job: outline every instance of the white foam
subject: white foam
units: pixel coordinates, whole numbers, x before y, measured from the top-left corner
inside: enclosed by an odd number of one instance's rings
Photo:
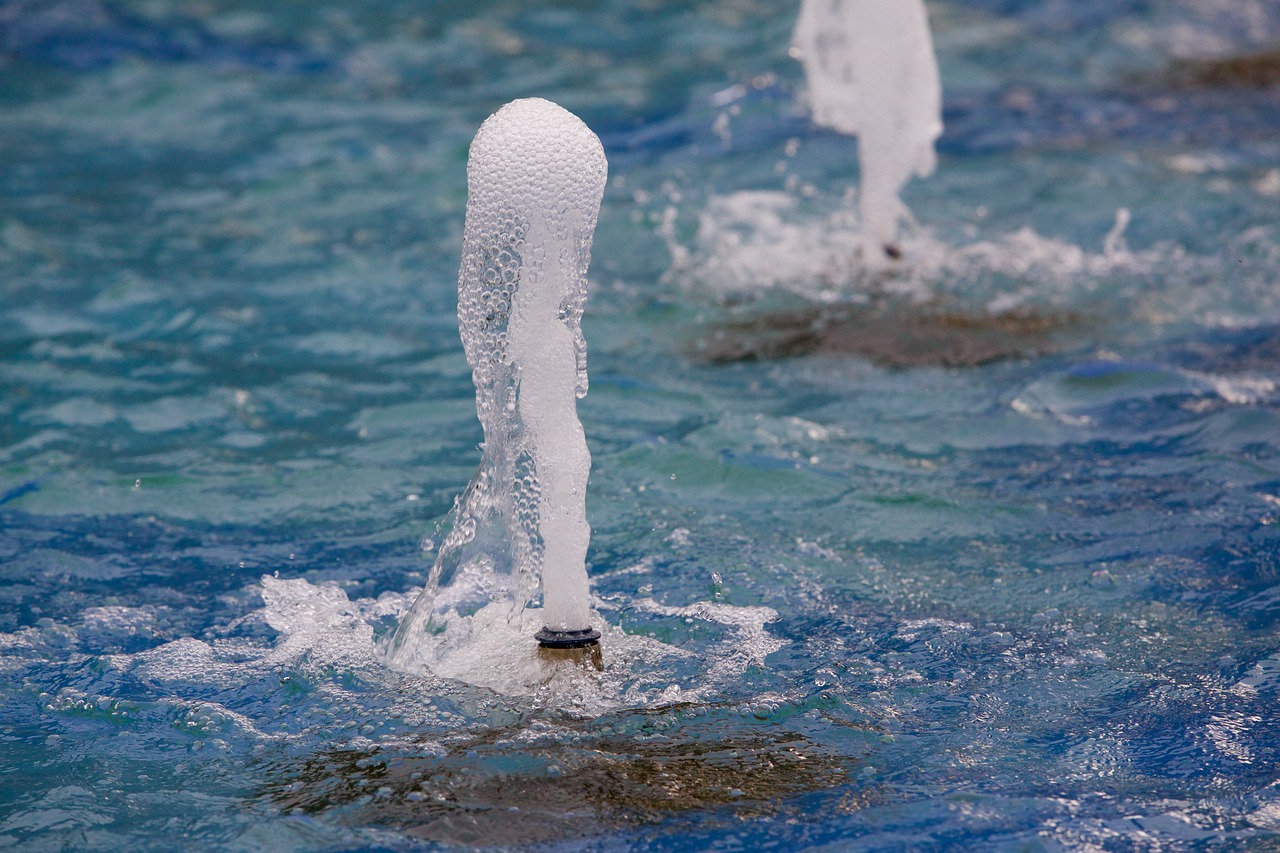
[[[641,599],[632,604],[635,609],[687,621],[698,620],[730,629],[731,635],[711,653],[705,656],[708,669],[706,676],[700,684],[687,688],[669,687],[661,696],[661,702],[682,701],[705,701],[737,680],[750,666],[764,666],[766,657],[784,647],[786,642],[769,634],[765,626],[779,618],[777,612],[767,606],[743,607],[714,602],[698,602],[682,607],[663,605],[651,599]]]
[[[482,688],[535,707],[550,707],[589,718],[618,709],[660,707],[674,702],[711,701],[740,693],[742,674],[785,644],[766,628],[778,615],[766,607],[739,607],[712,601],[672,607],[647,598],[629,602],[624,609],[645,624],[641,629],[625,631],[591,614],[602,629],[603,672],[540,656],[532,634],[543,622],[541,610],[529,608],[512,622],[499,602],[448,622],[444,629],[413,644],[398,673],[387,669],[375,635],[378,626],[406,611],[411,596],[395,594],[352,599],[335,583],[313,584],[303,579],[283,580],[269,576],[262,578],[263,607],[209,633],[217,636],[245,623],[271,626],[278,634],[272,638],[197,639],[187,636],[138,653],[102,656],[104,663],[149,685],[161,695],[160,701],[203,729],[251,734],[268,731],[263,720],[232,712],[207,699],[208,689],[237,690],[300,675],[319,707],[328,704],[336,714],[321,726],[358,722],[350,737],[382,717],[447,725],[465,720],[438,704],[491,694],[460,689],[461,684]],[[51,651],[38,637],[53,627],[0,635],[0,663],[47,656]],[[703,626],[684,648],[644,635],[643,631],[669,631],[682,636],[691,621]],[[101,697],[68,693],[47,700],[95,705]],[[269,737],[303,736],[284,732]]]
[[[1164,242],[1136,249],[1127,243],[1126,233],[1133,216],[1124,208],[1117,210],[1112,228],[1100,237],[1096,250],[1025,227],[1011,233],[987,235],[952,245],[919,228],[901,238],[902,260],[890,261],[859,246],[860,232],[849,208],[838,205],[825,212],[783,192],[747,191],[711,197],[698,214],[698,228],[690,245],[679,244],[674,227],[667,232],[673,263],[666,277],[680,287],[726,303],[756,299],[778,291],[818,303],[862,301],[870,294],[892,294],[908,301],[923,302],[946,298],[995,315],[1025,307],[1077,310],[1104,294],[1129,302],[1132,314],[1143,322],[1158,323],[1192,320],[1213,327],[1240,328],[1273,321],[1280,312],[1280,296],[1268,272],[1280,262],[1280,239],[1274,228],[1251,228],[1230,241],[1221,254],[1193,254],[1180,245]],[[1221,282],[1220,286],[1197,286],[1203,281]]]
[[[594,623],[602,626],[601,646],[605,669],[600,672],[564,662],[552,662],[540,657],[532,634],[543,621],[540,610],[528,608],[518,620],[510,621],[500,605],[492,605],[472,615],[451,620],[441,632],[427,635],[413,647],[414,657],[401,657],[400,666],[404,671],[450,678],[510,696],[531,698],[535,703],[590,716],[622,708],[658,707],[677,702],[706,702],[734,689],[748,667],[764,665],[766,657],[786,644],[770,634],[765,626],[778,618],[773,610],[763,607],[740,607],[714,602],[698,602],[682,607],[663,605],[649,598],[631,602],[627,609],[675,626],[701,621],[719,636],[695,652],[615,628],[593,613]]]

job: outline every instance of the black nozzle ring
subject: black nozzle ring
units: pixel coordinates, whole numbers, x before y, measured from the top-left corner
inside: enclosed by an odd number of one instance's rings
[[[541,647],[556,649],[569,649],[584,648],[597,643],[601,636],[600,632],[589,627],[581,630],[561,631],[544,627],[535,634],[535,638]]]

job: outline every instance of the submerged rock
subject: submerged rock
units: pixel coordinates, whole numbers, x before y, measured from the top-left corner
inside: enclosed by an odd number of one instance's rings
[[[887,304],[871,306],[818,307],[761,314],[717,325],[693,346],[696,357],[714,363],[775,359],[820,354],[844,354],[864,357],[878,364],[894,367],[969,367],[1007,359],[1038,356],[1063,349],[1067,344],[1066,333],[1080,330],[1085,324],[1084,319],[1070,312],[1021,309],[989,313]]]
[[[451,741],[447,748],[433,742],[398,754],[335,750],[282,769],[277,781],[263,793],[276,809],[361,825],[372,824],[445,845],[502,848],[566,842],[640,824],[658,824],[677,815],[717,809],[737,819],[797,816],[797,805],[786,801],[850,784],[857,761],[796,734],[706,736],[689,743],[641,738],[650,715],[658,722],[681,716],[678,711],[620,719],[614,724],[629,728],[638,719],[640,724],[631,736],[596,736],[588,729],[563,732],[569,743],[533,730],[502,729]],[[842,807],[852,812],[881,796],[872,783],[855,784],[841,799]],[[880,736],[869,730],[863,735],[870,744]]]
[[[1280,85],[1280,48],[1251,54],[1224,58],[1208,59],[1182,60],[1175,63],[1170,72],[1170,77],[1175,84],[1191,87],[1268,89]]]

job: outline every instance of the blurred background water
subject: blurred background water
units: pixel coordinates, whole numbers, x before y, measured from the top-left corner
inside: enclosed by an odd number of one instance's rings
[[[1280,4],[1266,0],[1135,2],[956,0],[929,5],[945,92],[939,171],[904,195],[917,219],[900,262],[869,276],[853,256],[854,142],[809,124],[800,67],[786,53],[798,3],[737,1],[243,3],[238,0],[4,0],[0,11],[0,846],[16,850],[385,850],[543,845],[552,849],[1271,849],[1280,844],[1280,286]],[[606,626],[606,672],[505,691],[386,669],[377,646],[425,579],[441,520],[477,464],[480,432],[454,312],[469,138],[502,102],[533,94],[560,102],[599,132],[611,162],[585,321],[592,389],[579,408],[592,452],[590,576]]]

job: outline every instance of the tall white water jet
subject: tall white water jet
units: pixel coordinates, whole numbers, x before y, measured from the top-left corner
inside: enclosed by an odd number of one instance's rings
[[[936,169],[935,142],[942,132],[940,80],[923,0],[803,0],[790,51],[803,64],[815,123],[858,137],[861,180],[859,211],[865,237],[895,257],[899,220],[910,215],[898,195],[911,176],[926,177]]]
[[[398,628],[389,656],[412,655],[420,637],[444,632],[449,622],[471,616],[487,606],[506,603],[508,622],[518,619],[542,586],[543,606],[539,643],[550,648],[579,648],[596,642],[600,634],[591,628],[585,558],[590,535],[584,509],[590,457],[575,401],[587,393],[586,348],[581,326],[591,246],[607,174],[607,162],[599,139],[578,117],[542,98],[510,102],[485,121],[472,142],[468,163],[468,193],[458,299],[459,328],[476,389],[476,406],[485,437],[480,468],[452,511],[453,526],[442,544],[427,585]]]

